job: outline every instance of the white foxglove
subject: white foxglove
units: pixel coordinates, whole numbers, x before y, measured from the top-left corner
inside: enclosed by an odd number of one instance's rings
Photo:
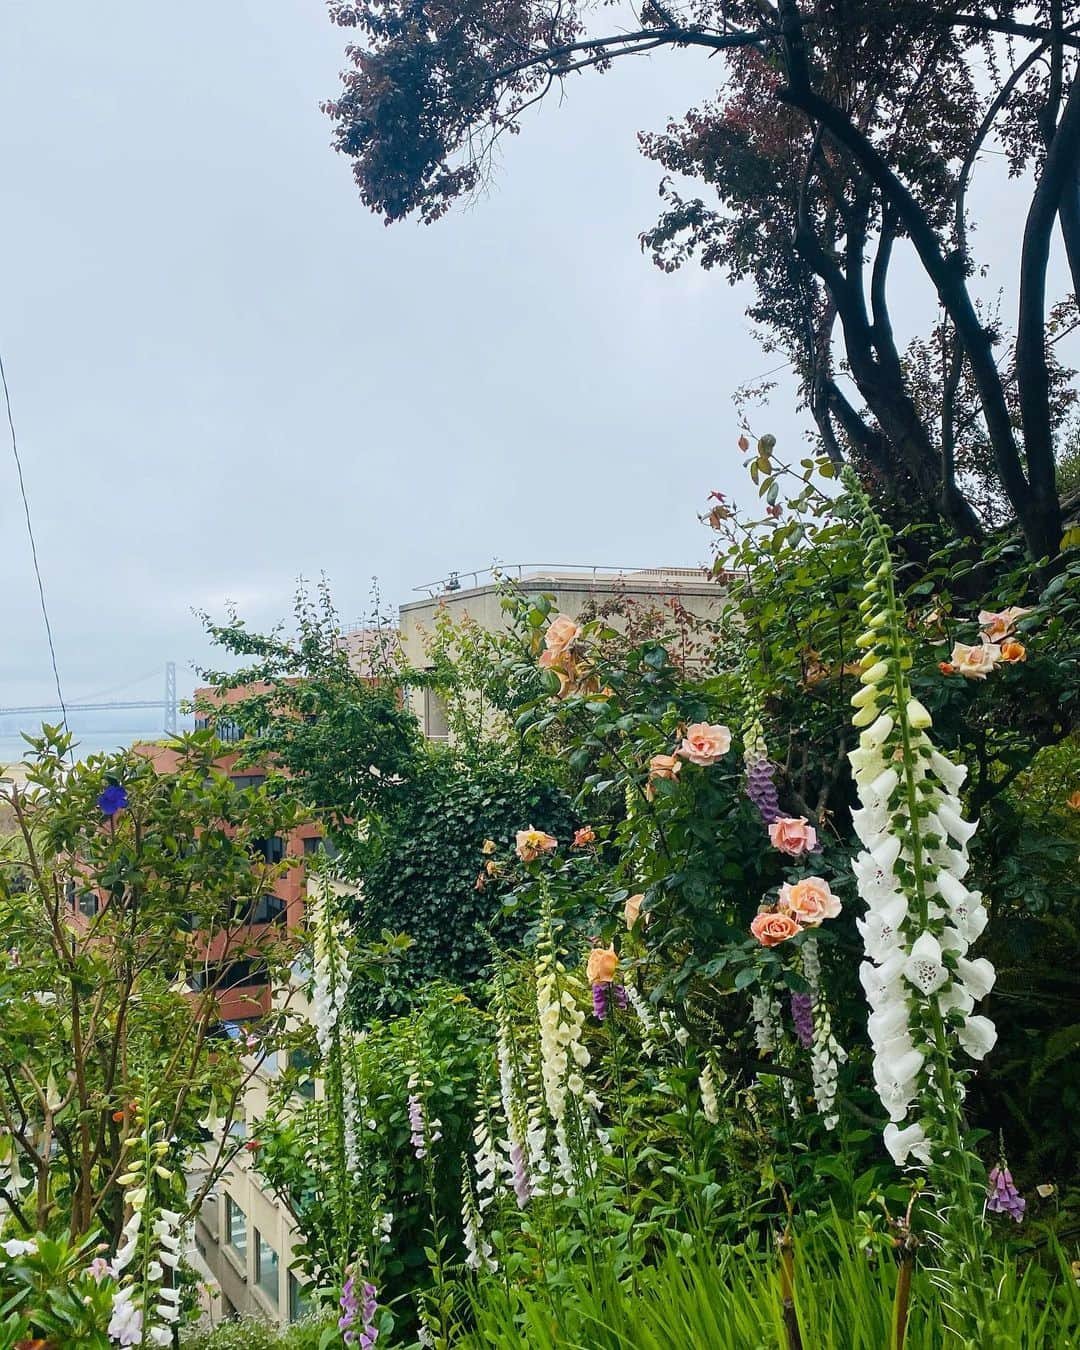
[[[967,847],[977,825],[964,819],[959,793],[967,771],[939,751],[930,740],[931,715],[910,692],[907,673],[911,665],[903,614],[897,601],[887,537],[853,478],[846,476],[848,487],[861,508],[868,576],[860,609],[867,627],[856,643],[863,650],[859,690],[852,698],[854,725],[861,729],[858,747],[848,754],[861,803],[851,818],[863,848],[852,867],[867,913],[857,922],[868,958],[859,971],[871,1012],[868,1028],[874,1052],[874,1082],[890,1118],[884,1140],[895,1161],[928,1163],[938,1147],[962,1151],[958,1109],[962,1087],[953,1080],[950,1053],[954,1044],[975,1059],[985,1056],[996,1037],[988,1018],[971,1015],[975,1002],[989,992],[995,975],[989,961],[967,959],[968,950],[988,922],[982,896],[962,884],[968,869]]]

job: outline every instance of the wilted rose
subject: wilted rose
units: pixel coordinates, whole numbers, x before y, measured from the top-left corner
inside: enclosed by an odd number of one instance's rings
[[[556,838],[542,831],[530,827],[525,830],[518,831],[516,835],[516,851],[519,858],[524,862],[531,862],[543,855],[553,852],[557,846]]]
[[[1030,612],[1030,609],[1012,606],[1000,611],[980,611],[977,617],[986,642],[997,643],[1013,633],[1017,621]]]

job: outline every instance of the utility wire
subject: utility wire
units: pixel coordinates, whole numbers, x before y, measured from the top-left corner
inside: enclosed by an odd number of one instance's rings
[[[51,625],[49,617],[28,499],[13,419],[11,401],[2,355],[0,355],[0,382],[3,388],[12,449],[17,471],[18,483],[23,506],[40,603],[48,644],[51,662],[64,730],[69,731],[66,706],[63,696]]]

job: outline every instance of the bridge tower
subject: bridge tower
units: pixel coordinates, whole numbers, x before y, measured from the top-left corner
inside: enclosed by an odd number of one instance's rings
[[[165,668],[164,722],[164,730],[167,735],[176,736],[178,730],[176,680],[176,665],[174,661],[167,661]]]

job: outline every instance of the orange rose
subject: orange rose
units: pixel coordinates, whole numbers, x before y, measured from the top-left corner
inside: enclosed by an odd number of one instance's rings
[[[1067,799],[1067,805],[1073,810],[1080,811],[1080,790],[1072,792],[1071,796]]]
[[[573,848],[582,848],[595,841],[596,837],[595,832],[591,826],[585,826],[575,831],[573,842]]]
[[[1027,651],[1023,644],[1014,639],[1008,639],[1001,644],[1001,660],[1007,663],[1026,662]]]
[[[780,888],[779,903],[780,911],[789,915],[804,927],[817,927],[823,920],[837,917],[841,911],[841,904],[823,878],[812,876],[791,884],[785,884]]]
[[[950,662],[943,661],[938,664],[939,671],[944,675],[949,676],[956,673],[956,667]]]
[[[751,923],[751,931],[762,945],[772,947],[793,937],[801,931],[799,924],[788,915],[771,911],[765,911],[758,914]]]
[[[624,908],[624,916],[626,924],[628,930],[633,929],[639,918],[644,895],[643,893],[630,896],[626,901]]]
[[[551,622],[546,630],[544,639],[547,650],[555,656],[562,654],[580,636],[580,627],[568,615],[558,614]]]
[[[587,979],[594,984],[608,984],[613,980],[618,966],[618,958],[613,948],[594,948],[589,955],[587,965]]]
[[[731,732],[727,727],[720,724],[695,723],[687,726],[682,744],[675,753],[693,763],[704,766],[710,766],[729,751],[731,740]]]
[[[770,841],[774,847],[790,856],[796,857],[813,850],[817,843],[816,829],[810,825],[805,817],[792,818],[780,817],[768,826],[768,830]]]
[[[553,852],[557,846],[557,840],[552,836],[530,826],[530,828],[516,832],[516,851],[519,858],[524,862],[530,862],[545,854]]]

